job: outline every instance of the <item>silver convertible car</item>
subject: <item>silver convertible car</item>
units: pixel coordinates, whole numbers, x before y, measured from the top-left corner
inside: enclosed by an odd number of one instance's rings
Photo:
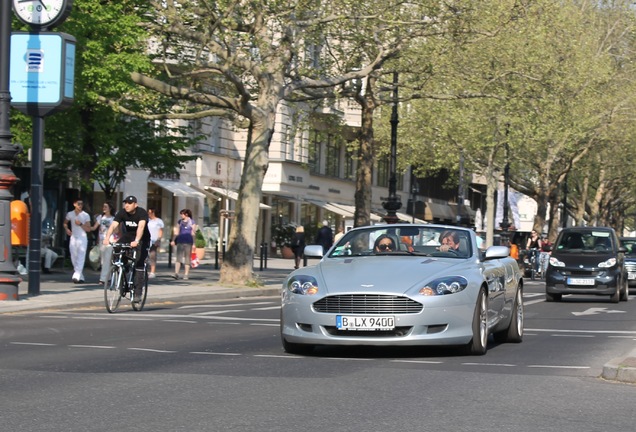
[[[397,224],[363,227],[350,230],[323,256],[322,246],[310,245],[305,248],[306,256],[322,258],[317,265],[301,268],[291,273],[283,283],[280,332],[284,350],[289,353],[309,354],[315,345],[364,345],[383,346],[456,345],[463,346],[468,354],[481,355],[486,354],[488,337],[492,333],[497,342],[521,342],[523,337],[522,277],[517,262],[510,257],[508,247],[494,246],[482,252],[476,246],[476,236],[471,229],[438,225]]]

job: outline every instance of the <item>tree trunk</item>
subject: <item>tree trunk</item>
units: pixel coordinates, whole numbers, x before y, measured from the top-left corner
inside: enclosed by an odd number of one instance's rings
[[[358,161],[356,173],[356,188],[354,196],[355,202],[354,227],[365,226],[370,225],[370,219],[372,195],[372,181],[374,158],[374,141],[373,114],[376,106],[373,94],[373,90],[376,79],[371,75],[367,80],[367,88],[364,95],[357,95],[356,100],[361,106],[361,130],[359,136]]]
[[[255,249],[263,182],[269,161],[268,150],[274,128],[275,108],[258,119],[252,120],[251,131],[252,140],[248,140],[236,207],[234,223],[232,225],[229,238],[229,247],[226,252],[225,258],[220,270],[220,283],[234,285],[244,285],[253,279],[253,258]]]

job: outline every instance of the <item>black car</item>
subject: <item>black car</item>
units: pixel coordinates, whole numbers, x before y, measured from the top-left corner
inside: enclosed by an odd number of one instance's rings
[[[625,256],[624,260],[627,273],[628,277],[628,282],[630,286],[636,285],[636,237],[621,237],[620,240],[622,246],[626,248]]]
[[[546,275],[546,301],[560,301],[563,294],[602,295],[609,295],[611,302],[627,301],[629,293],[627,274],[624,264],[624,257],[626,250],[620,243],[615,231],[608,227],[571,227],[562,229],[553,247]]]

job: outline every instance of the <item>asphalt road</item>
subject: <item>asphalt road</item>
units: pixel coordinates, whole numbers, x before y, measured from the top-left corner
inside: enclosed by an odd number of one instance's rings
[[[26,313],[2,317],[0,328],[0,381],[3,429],[27,431],[277,431],[286,430],[323,431],[472,431],[489,429],[523,431],[629,431],[634,429],[636,388],[632,385],[604,381],[599,377],[605,362],[634,348],[636,337],[636,296],[628,303],[613,304],[602,298],[568,298],[562,303],[544,303],[540,282],[527,282],[525,296],[526,333],[522,344],[490,345],[486,356],[467,357],[452,349],[318,349],[311,357],[290,356],[282,352],[278,332],[279,301],[276,297],[188,304],[180,303],[156,304],[140,313],[126,312],[110,315],[101,308]]]

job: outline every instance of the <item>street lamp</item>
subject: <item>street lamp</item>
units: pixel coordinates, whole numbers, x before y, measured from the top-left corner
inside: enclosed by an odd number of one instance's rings
[[[503,216],[501,224],[500,222],[500,227],[502,231],[501,236],[501,243],[506,246],[508,245],[509,241],[509,234],[510,222],[508,217],[509,209],[508,199],[509,179],[509,145],[507,141],[504,143],[505,148],[505,152],[506,162],[504,170],[504,186],[503,209]],[[506,125],[506,137],[508,134],[508,125]]]
[[[11,223],[10,202],[13,198],[10,190],[18,179],[12,171],[11,166],[15,157],[21,150],[21,146],[12,144],[11,141],[12,135],[10,131],[10,109],[11,95],[9,89],[11,22],[11,1],[0,1],[0,247],[3,251],[0,255],[0,300],[18,300],[18,285],[21,279],[16,276],[17,271],[13,263],[11,249]]]
[[[390,123],[391,123],[391,134],[390,159],[389,170],[390,174],[389,183],[389,197],[382,204],[387,213],[384,219],[387,224],[392,224],[396,223],[400,220],[395,213],[401,208],[402,204],[396,193],[396,185],[397,181],[396,176],[396,164],[397,142],[397,127],[399,122],[398,117],[398,72],[393,72],[393,105]]]

